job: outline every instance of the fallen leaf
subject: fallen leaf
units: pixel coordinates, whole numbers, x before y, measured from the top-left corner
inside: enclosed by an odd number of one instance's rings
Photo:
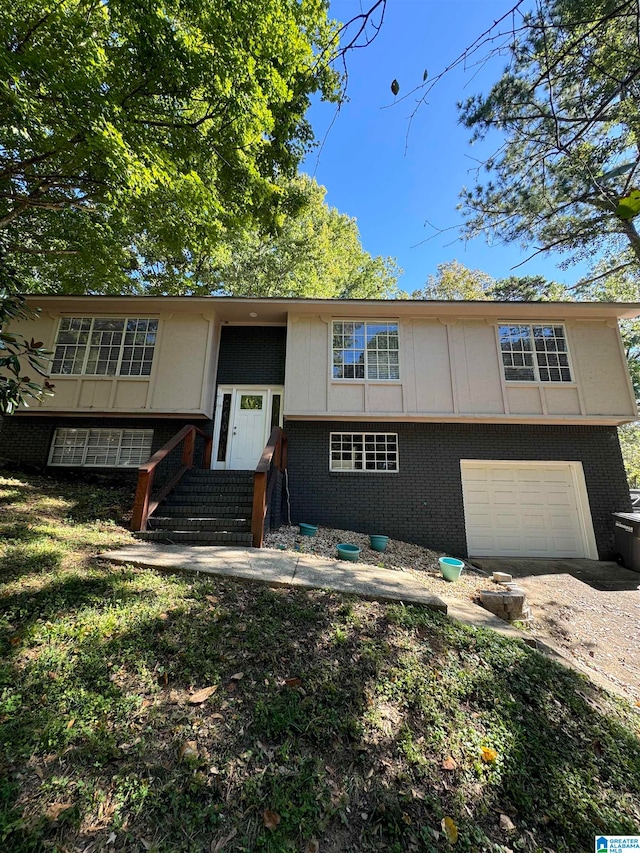
[[[197,758],[198,754],[197,741],[188,741],[183,744],[180,749],[179,755],[181,760],[183,760],[186,758]]]
[[[146,839],[142,838],[140,841],[146,851],[150,850],[153,846],[153,842],[150,841]]]
[[[455,770],[457,767],[457,763],[453,757],[449,756],[442,761],[442,767],[444,770],[451,771]]]
[[[510,833],[515,831],[516,827],[508,815],[504,814],[500,814],[499,822],[501,830],[506,833]]]
[[[209,715],[209,719],[212,720],[219,720],[223,721],[224,720],[224,716],[222,714],[218,713],[214,713]]]
[[[38,777],[42,780],[44,777],[44,773],[41,767],[35,765],[34,770],[34,771]]]
[[[263,812],[263,823],[266,828],[272,830],[276,829],[279,824],[281,820],[281,816],[277,813],[266,809]]]
[[[75,724],[75,718],[72,718],[67,724],[66,728],[69,729]]]
[[[319,843],[316,839],[312,839],[307,842],[307,844],[305,849],[305,853],[319,853]]]
[[[285,685],[289,687],[293,688],[301,686],[302,682],[301,678],[297,677],[285,679]]]
[[[57,803],[50,806],[46,809],[45,814],[48,819],[53,821],[57,820],[62,813],[68,810],[73,807],[74,803]]]
[[[106,844],[108,845],[114,845],[117,838],[116,833],[112,831],[107,839]]]
[[[454,844],[458,841],[458,830],[456,825],[452,818],[448,816],[442,819],[441,824],[442,829],[446,836],[449,843]]]
[[[239,672],[232,675],[230,680],[233,681],[237,681],[241,680],[244,676],[244,672]]]
[[[194,705],[203,703],[212,695],[216,692],[218,686],[211,686],[202,689],[191,695],[188,700],[189,704],[193,704]]]
[[[497,751],[489,747],[483,746],[481,748],[481,754],[482,760],[486,763],[494,763],[496,760],[498,755]]]

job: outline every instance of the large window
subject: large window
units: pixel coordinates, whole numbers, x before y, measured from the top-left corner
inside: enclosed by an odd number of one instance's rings
[[[151,453],[153,430],[132,429],[128,430],[106,429],[56,429],[49,458],[49,465],[96,467],[136,467],[147,461]]]
[[[144,318],[104,318],[66,317],[61,319],[53,358],[52,375],[73,375],[150,376],[159,320]]]
[[[532,382],[571,382],[572,380],[565,330],[562,325],[552,324],[540,324],[526,325],[499,325],[499,332],[501,352],[505,379],[509,381]]]
[[[397,322],[377,322],[333,321],[333,379],[399,380],[399,335]]]
[[[330,471],[339,471],[398,472],[398,435],[394,433],[330,433]]]

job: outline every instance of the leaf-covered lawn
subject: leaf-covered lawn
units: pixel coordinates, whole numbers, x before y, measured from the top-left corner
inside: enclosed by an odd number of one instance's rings
[[[0,850],[41,851],[335,851],[589,851],[596,833],[636,833],[640,826],[640,752],[638,712],[520,644],[461,626],[425,609],[365,602],[328,592],[279,589],[109,566],[92,560],[92,554],[131,540],[118,521],[131,493],[20,476],[0,480],[1,527],[0,706],[1,779]]]

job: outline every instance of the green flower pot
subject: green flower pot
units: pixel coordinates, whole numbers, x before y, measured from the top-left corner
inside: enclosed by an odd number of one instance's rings
[[[383,535],[375,535],[373,534],[369,536],[370,542],[370,547],[374,550],[380,552],[384,552],[387,546],[390,537]]]
[[[453,582],[458,580],[464,567],[464,562],[458,559],[450,557],[439,557],[439,563],[441,572],[445,580]]]
[[[336,546],[339,559],[354,562],[358,561],[361,551],[359,547],[351,544],[341,543]]]

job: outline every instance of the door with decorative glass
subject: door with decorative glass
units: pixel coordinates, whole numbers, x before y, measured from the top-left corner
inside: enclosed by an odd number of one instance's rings
[[[265,438],[267,410],[267,391],[251,390],[236,390],[234,397],[233,414],[228,468],[236,470],[251,470],[255,469],[266,443]]]

